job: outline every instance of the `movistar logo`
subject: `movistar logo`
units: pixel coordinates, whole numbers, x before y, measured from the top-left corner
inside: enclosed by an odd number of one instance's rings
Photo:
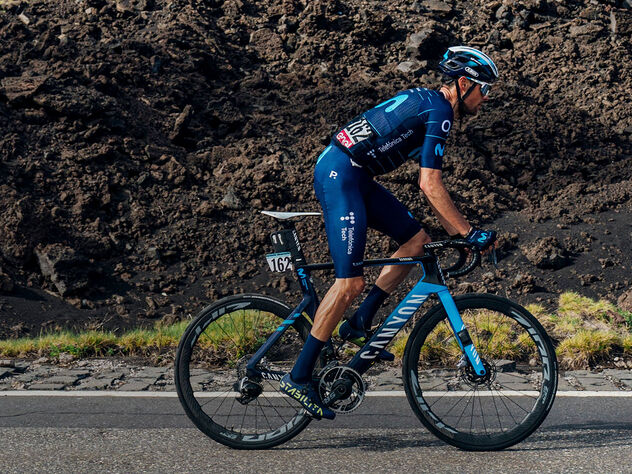
[[[391,112],[401,105],[403,102],[407,100],[408,96],[409,95],[399,95],[380,104],[375,107],[380,107],[388,105],[386,104],[391,104],[385,110],[386,113]]]
[[[442,157],[444,153],[445,145],[437,144],[435,147],[435,154],[436,156],[440,156]]]
[[[485,232],[483,232],[478,240],[478,242],[483,243],[487,240],[489,234]]]

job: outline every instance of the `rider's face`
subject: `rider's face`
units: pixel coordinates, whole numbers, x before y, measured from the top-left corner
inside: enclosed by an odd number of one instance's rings
[[[472,91],[464,101],[465,110],[468,115],[476,115],[480,109],[484,102],[488,101],[488,96],[484,96],[481,92],[481,85],[467,80],[467,86],[465,90],[466,92],[472,85],[476,85]]]

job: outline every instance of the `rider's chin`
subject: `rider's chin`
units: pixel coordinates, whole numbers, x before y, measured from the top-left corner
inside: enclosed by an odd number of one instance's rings
[[[465,110],[467,115],[475,115],[477,114],[479,109],[478,107],[474,108],[470,107],[466,107]]]

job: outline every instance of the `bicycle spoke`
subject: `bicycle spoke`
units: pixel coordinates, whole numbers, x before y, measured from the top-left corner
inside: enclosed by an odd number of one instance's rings
[[[497,419],[498,419],[499,427],[503,432],[505,431],[503,427],[502,428],[502,423],[500,418],[500,414],[498,410],[498,408],[496,404],[494,392],[493,390],[490,390],[491,394],[492,402],[493,402],[496,413]]]
[[[502,395],[503,394],[499,393],[499,398],[500,400],[503,404],[509,415],[512,419],[514,422],[514,424],[518,424],[511,411],[508,407],[504,400],[503,401]]]
[[[554,395],[555,379],[541,377],[544,361],[555,361],[555,355],[550,345],[535,345],[533,328],[528,325],[535,320],[524,308],[519,312],[514,305],[499,297],[483,295],[465,295],[454,299],[458,310],[469,331],[486,372],[483,376],[476,373],[458,345],[444,308],[421,321],[412,333],[414,338],[409,344],[405,362],[415,367],[417,377],[409,377],[407,384],[414,383],[415,387],[407,386],[416,393],[421,392],[424,402],[412,401],[416,414],[444,440],[464,449],[479,449],[487,445],[501,449],[524,439],[539,425],[548,411],[542,407],[541,397]],[[525,367],[534,357],[537,362],[537,367]],[[515,365],[505,365],[498,360],[508,360]],[[424,384],[421,376],[427,372],[428,378]],[[539,337],[546,338],[539,328]],[[542,392],[545,385],[549,392]]]
[[[282,423],[287,423],[287,421],[280,413],[275,406],[271,404],[272,405],[270,405],[277,414],[279,418],[284,422]],[[262,394],[266,400],[269,400],[263,393]],[[281,408],[280,406],[279,408]]]
[[[462,400],[468,395],[471,390],[467,392],[452,405],[445,413],[446,418],[447,416],[460,402]],[[445,394],[441,396],[440,399],[444,397],[445,395]],[[431,407],[435,404],[431,405],[429,406]],[[463,413],[462,411],[461,415],[461,417]],[[438,399],[437,402],[439,401]],[[467,407],[467,402],[466,405]]]
[[[231,340],[235,346],[235,347],[239,347],[238,343],[227,333],[221,325],[218,325],[219,329],[227,336],[227,338]]]
[[[232,403],[227,416],[226,417],[226,426],[228,426],[228,424],[230,421],[230,415],[232,412],[232,410],[237,399],[233,398]],[[232,425],[231,430],[235,431],[234,430],[234,425]]]
[[[222,398],[222,400],[220,404],[216,410],[213,414],[213,415],[217,414],[217,413],[223,404],[225,400],[229,398],[230,397],[223,397],[222,395],[229,393],[229,391],[225,391],[218,397],[216,398]],[[216,399],[214,398],[210,398],[208,401],[200,405],[201,409],[202,408]]]
[[[481,413],[481,420],[483,424],[484,429],[486,434],[488,434],[488,433],[485,421],[485,416],[483,410],[482,401],[483,397],[479,397],[478,400]]]
[[[214,439],[233,447],[268,447],[283,442],[300,432],[310,420],[306,417],[301,417],[294,401],[279,392],[278,382],[256,377],[243,378],[247,373],[247,365],[262,343],[271,336],[287,317],[287,307],[269,298],[254,299],[248,296],[235,296],[208,307],[191,323],[179,348],[176,362],[178,395],[199,428]],[[306,321],[300,320],[284,331],[258,363],[258,370],[286,372],[292,367],[301,347],[300,340],[310,331]],[[235,393],[235,386],[243,380],[243,393]],[[261,436],[269,433],[276,433],[273,437]],[[242,435],[235,438],[231,430]]]
[[[271,425],[265,412],[262,407],[261,407],[259,402],[259,398],[257,398],[256,403],[257,401],[257,405],[261,410],[262,414],[265,420],[268,425],[268,427],[272,432],[272,425]]]
[[[475,401],[474,397],[476,392],[476,387],[472,396],[472,407],[470,421],[470,432],[474,431],[472,429],[472,428],[474,417],[474,409]]]
[[[246,403],[244,412],[243,414],[241,423],[240,428],[241,428],[239,432],[241,434],[243,434],[242,430],[244,426],[244,423],[245,419],[248,409],[249,405],[247,404]]]
[[[459,421],[460,423],[461,419],[465,413],[465,409],[466,411],[470,401],[469,397],[466,401],[465,405],[459,416],[458,420],[456,420],[455,429],[458,425],[459,427]],[[471,392],[466,392],[469,393]]]

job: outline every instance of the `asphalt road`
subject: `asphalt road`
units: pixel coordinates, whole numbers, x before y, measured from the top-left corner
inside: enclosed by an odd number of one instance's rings
[[[558,397],[551,413],[541,428],[527,440],[508,450],[491,453],[470,453],[457,450],[436,439],[421,426],[402,397],[368,397],[358,410],[333,421],[314,422],[296,438],[283,446],[267,451],[244,452],[229,449],[210,440],[193,427],[175,398],[139,398],[45,397],[0,397],[0,472],[261,472],[368,472],[392,472],[405,470],[417,472],[632,472],[632,398],[598,397]]]

